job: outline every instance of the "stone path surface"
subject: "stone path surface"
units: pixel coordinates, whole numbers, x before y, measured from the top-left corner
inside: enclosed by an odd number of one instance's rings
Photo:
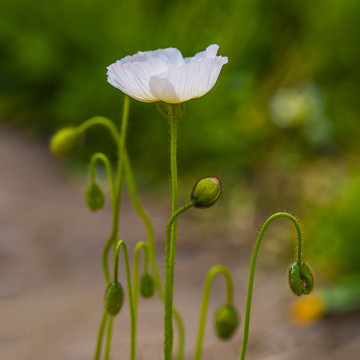
[[[46,147],[0,126],[0,360],[92,360],[97,332],[102,313],[104,286],[101,267],[102,247],[108,236],[111,223],[111,212],[109,206],[94,215],[84,206],[82,186],[68,182],[61,169],[61,161],[52,157]],[[260,268],[256,274],[250,336],[247,359],[252,360],[355,360],[360,358],[360,314],[328,317],[310,327],[297,327],[288,321],[287,309],[293,298],[283,282],[283,271],[262,270],[259,258]],[[247,281],[247,275],[251,248],[244,252],[224,240],[222,245],[192,246],[191,241],[181,242],[182,238],[192,237],[186,231],[186,216],[180,222],[179,243],[176,266],[175,303],[184,317],[187,330],[186,360],[192,358],[196,335],[203,281],[209,268],[217,263],[226,265],[232,270],[236,283],[235,301],[243,317]],[[148,300],[139,299],[138,359],[151,360],[162,360],[163,336],[162,306],[156,298]],[[241,328],[229,342],[223,343],[217,340],[212,329],[212,315],[208,316],[203,356],[204,360],[238,360],[242,336]],[[112,360],[129,359],[129,328],[128,301],[115,321]],[[145,239],[145,230],[126,199],[122,209],[121,230],[131,255],[137,241]],[[168,215],[167,209],[156,208],[150,212],[156,228],[158,263],[162,264],[162,239]],[[209,307],[211,314],[224,300],[224,285],[222,279],[215,279]],[[120,267],[120,278],[125,285],[124,272]],[[147,211],[152,207],[150,202],[145,204]]]

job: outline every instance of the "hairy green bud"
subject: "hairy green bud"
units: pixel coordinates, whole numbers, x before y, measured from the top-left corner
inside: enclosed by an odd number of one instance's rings
[[[79,135],[75,127],[70,126],[61,129],[56,132],[52,137],[50,141],[50,151],[54,154],[60,157],[66,157],[74,153],[77,148],[79,144]]]
[[[140,293],[143,298],[149,298],[153,296],[155,290],[155,286],[153,278],[147,273],[146,273],[141,277],[140,284]]]
[[[103,193],[100,187],[95,183],[91,183],[88,188],[86,192],[85,197],[86,203],[90,210],[94,212],[100,209],[104,206],[105,200]]]
[[[230,338],[235,332],[238,326],[239,318],[237,313],[233,306],[229,305],[224,305],[218,309],[215,315],[215,329],[217,336],[221,339],[226,340]]]
[[[112,282],[108,287],[105,293],[105,306],[106,310],[110,315],[114,316],[118,314],[121,309],[123,302],[124,294],[123,289],[120,283],[116,282]]]
[[[288,281],[290,289],[297,295],[300,296],[303,294],[308,294],[313,290],[314,280],[313,275],[311,271],[307,265],[303,262],[295,262],[289,267],[288,272]]]
[[[220,196],[222,191],[221,181],[216,177],[207,177],[199,180],[195,185],[192,191],[191,195],[191,199],[194,203],[194,206],[200,208],[206,208],[214,205],[217,200]]]

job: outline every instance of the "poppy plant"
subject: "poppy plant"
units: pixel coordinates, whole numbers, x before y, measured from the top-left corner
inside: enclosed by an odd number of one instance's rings
[[[173,360],[174,332],[177,336],[177,360],[183,360],[185,356],[185,331],[184,322],[174,303],[175,264],[177,244],[177,223],[179,215],[192,208],[206,209],[214,205],[222,193],[221,181],[215,176],[201,178],[196,182],[188,202],[181,206],[179,198],[177,155],[177,132],[183,113],[183,102],[200,97],[212,89],[217,80],[223,65],[228,62],[228,58],[216,55],[220,46],[214,44],[192,57],[184,58],[177,48],[158,49],[154,51],[140,52],[117,61],[107,68],[108,82],[125,93],[120,126],[102,116],[96,116],[87,120],[78,126],[71,126],[58,130],[51,139],[50,148],[54,154],[63,157],[71,155],[81,144],[81,135],[94,126],[104,126],[111,134],[118,156],[115,168],[105,153],[97,152],[91,156],[89,166],[90,183],[85,196],[86,203],[91,211],[97,211],[103,208],[105,200],[103,192],[96,179],[96,166],[100,161],[105,168],[108,179],[112,213],[112,226],[108,236],[105,240],[102,255],[102,266],[104,274],[105,303],[97,337],[94,360],[110,359],[114,320],[122,309],[126,294],[128,298],[128,306],[130,314],[130,360],[136,360],[139,294],[148,299],[156,292],[164,307],[164,360]],[[143,102],[161,102],[159,107],[169,120],[170,134],[171,213],[165,229],[163,279],[157,262],[154,227],[149,217],[141,205],[134,180],[130,159],[127,153],[127,132],[130,104],[130,97]],[[261,229],[255,244],[250,265],[249,279],[245,313],[243,342],[239,360],[245,360],[249,331],[252,297],[256,263],[261,242],[268,227],[275,219],[286,218],[294,224],[297,234],[297,259],[293,261],[288,273],[288,279],[291,290],[298,296],[311,293],[314,281],[310,269],[303,260],[302,251],[302,236],[300,226],[295,217],[284,212],[274,214],[267,219]],[[238,325],[240,318],[234,304],[233,280],[230,271],[224,265],[218,265],[211,268],[206,277],[203,292],[194,360],[201,360],[208,305],[213,278],[219,274],[223,276],[226,282],[226,300],[218,309],[215,315],[215,332],[221,340],[226,340],[233,336]],[[130,261],[125,240],[118,240],[123,237],[119,227],[120,222],[122,190],[125,181],[131,201],[146,229],[147,240],[138,242],[135,247],[133,261],[133,272],[130,271]],[[311,303],[313,307],[313,315],[309,306],[303,311],[308,318],[321,315],[321,304]],[[119,271],[120,264],[125,269],[126,287],[120,283]],[[143,258],[144,266],[143,275],[139,274],[140,250],[144,251]],[[176,332],[172,329],[176,323]]]

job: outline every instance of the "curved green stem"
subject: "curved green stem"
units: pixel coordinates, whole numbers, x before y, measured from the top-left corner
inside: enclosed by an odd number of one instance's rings
[[[102,265],[106,284],[109,285],[110,281],[110,274],[108,262],[108,254],[116,238],[115,227],[114,225],[112,233],[109,238],[104,247],[102,255]]]
[[[139,266],[139,262],[140,252],[142,248],[144,251],[144,273],[146,273],[148,268],[148,264],[149,252],[148,245],[145,241],[141,241],[139,242],[138,242],[135,248],[134,254],[133,271],[133,289],[134,301],[135,319],[137,322],[137,312],[138,298],[138,294]]]
[[[129,157],[125,150],[124,155],[124,162],[125,178],[131,201],[135,210],[139,216],[142,220],[146,228],[149,248],[149,253],[150,263],[155,282],[156,288],[158,292],[160,298],[163,302],[163,292],[160,271],[156,260],[155,245],[155,235],[153,226],[151,221],[149,217],[143,208],[139,200],[136,188],[132,169]]]
[[[112,208],[114,208],[114,194],[115,184],[113,172],[111,164],[108,158],[105,154],[99,152],[92,155],[90,160],[89,167],[90,179],[93,184],[95,181],[95,170],[96,162],[99,161],[103,162],[104,166],[105,166],[109,182],[110,191],[110,195],[112,204]]]
[[[152,223],[149,217],[142,207],[138,197],[132,170],[129,158],[126,152],[124,152],[124,164],[125,178],[131,201],[135,210],[145,225],[147,233],[149,257],[151,269],[154,279],[157,292],[160,299],[164,304],[164,295],[160,273],[156,258],[155,245],[155,235]],[[185,340],[185,335],[184,324],[180,314],[175,307],[173,309],[173,315],[177,326],[178,340],[177,360],[183,360],[184,356]]]
[[[91,156],[89,167],[91,182],[95,182],[95,167],[97,161],[102,161],[106,169],[109,182],[111,200],[113,213],[114,215],[115,203],[115,184],[114,177],[110,161],[106,155],[102,153],[96,153]],[[119,140],[119,133],[116,127],[112,121],[102,116],[97,116],[87,120],[78,126],[77,130],[80,135],[92,126],[101,125],[108,129],[108,130],[116,144]],[[104,309],[102,320],[101,322],[97,339],[97,344],[94,357],[94,360],[99,360],[101,355],[102,342],[103,340],[106,323],[109,316],[106,310]],[[110,350],[113,318],[111,316],[108,323],[108,329],[106,339],[105,358],[109,358]],[[104,269],[108,267],[103,262],[103,267],[107,284],[109,283],[110,277],[109,272]]]
[[[170,279],[172,286],[174,281],[174,269],[176,253],[176,246],[177,244],[176,237],[171,236],[174,230],[173,226],[179,215],[194,205],[194,201],[192,200],[172,214],[169,220],[166,228],[165,239],[165,263],[166,261],[166,255],[170,253],[170,257],[168,263],[168,267],[170,270]],[[168,288],[172,290],[173,286]],[[172,298],[172,291],[171,296]],[[165,284],[166,286],[166,281]],[[165,293],[166,295],[166,290]]]
[[[164,324],[165,340],[164,347],[165,355],[165,359],[171,360],[172,354],[173,328],[172,324],[173,310],[173,296],[174,274],[174,270],[176,251],[176,236],[172,236],[175,230],[174,225],[177,220],[178,215],[193,206],[195,202],[191,201],[173,213],[169,220],[166,228],[165,239],[165,297],[164,301],[165,309]]]
[[[147,234],[148,246],[150,263],[155,282],[156,288],[160,298],[163,299],[163,291],[161,282],[161,278],[159,268],[156,261],[155,246],[155,234],[153,226],[151,221],[149,217],[142,207],[138,197],[133,174],[129,158],[127,154],[124,154],[124,162],[125,178],[130,198],[134,208],[136,212],[142,220],[145,226]]]
[[[183,360],[184,356],[185,346],[185,328],[183,320],[180,314],[177,309],[173,306],[173,316],[177,326],[178,343],[177,360]]]
[[[97,153],[91,158],[90,167],[90,174],[92,181],[94,180],[94,170],[91,170],[95,165],[96,160],[102,160],[104,163],[108,174],[110,186],[111,198],[113,214],[113,227],[112,232],[103,250],[102,265],[106,284],[109,284],[110,280],[110,274],[108,264],[108,252],[115,241],[118,234],[117,226],[118,222],[118,214],[119,212],[117,208],[118,198],[116,193],[116,185],[110,163],[105,155],[98,156],[102,153]],[[121,141],[119,131],[113,122],[107,118],[102,116],[98,116],[88,119],[77,127],[78,134],[81,134],[91,127],[99,125],[107,128],[116,144],[120,147],[119,141]],[[126,95],[125,99],[122,122],[127,122],[129,103]]]
[[[96,125],[101,125],[107,128],[112,136],[115,142],[116,143],[117,143],[119,138],[119,134],[118,130],[112,121],[105,117],[101,116],[95,116],[85,121],[77,127],[77,130],[79,134],[81,134],[87,130],[89,128]]]
[[[106,340],[105,353],[104,359],[107,360],[111,359],[110,358],[111,345],[112,335],[113,324],[114,316],[109,315],[109,318],[107,332]]]
[[[227,292],[226,301],[227,305],[232,305],[233,301],[233,282],[231,274],[229,270],[225,266],[218,265],[210,269],[207,275],[204,286],[202,302],[199,322],[198,335],[196,345],[194,360],[200,360],[202,353],[202,347],[205,330],[205,326],[207,311],[210,295],[211,288],[214,277],[218,274],[222,274],[225,278],[227,287],[226,286]]]
[[[100,360],[101,351],[103,338],[104,336],[104,332],[106,324],[108,318],[108,314],[106,310],[104,308],[102,320],[100,326],[98,335],[97,340],[97,344],[95,353],[94,360]]]
[[[117,243],[114,250],[114,282],[118,282],[118,264],[119,252],[121,247],[123,248],[125,265],[126,274],[128,290],[129,306],[130,310],[131,330],[131,360],[135,360],[136,354],[136,332],[135,334],[136,329],[135,320],[134,301],[132,288],[130,270],[128,254],[126,245],[124,241],[120,239]]]
[[[302,242],[301,231],[300,226],[297,220],[293,216],[289,214],[284,212],[280,212],[272,215],[267,219],[262,227],[257,239],[253,253],[251,261],[249,279],[248,288],[245,317],[244,324],[244,332],[242,348],[241,349],[240,360],[244,360],[246,353],[248,338],[250,317],[252,296],[253,287],[255,271],[257,257],[260,245],[264,234],[267,228],[271,222],[277,218],[282,217],[288,218],[294,223],[297,233],[297,237],[298,239],[297,244],[298,248],[297,253],[297,261],[301,263],[302,249],[301,251]]]
[[[113,245],[118,237],[119,229],[119,219],[121,198],[123,178],[123,168],[125,144],[127,129],[128,118],[130,101],[128,96],[126,94],[124,101],[122,119],[121,135],[119,136],[118,149],[118,159],[117,168],[116,185],[113,215],[113,226],[111,235],[106,243],[103,251],[102,260],[104,274],[106,283],[109,284],[110,280],[110,277],[108,261],[108,255],[112,245]]]
[[[117,182],[117,198],[119,204],[120,202],[122,186],[123,174],[124,154],[126,146],[126,141],[128,121],[129,110],[130,102],[130,98],[125,94],[122,117],[121,133],[119,138],[118,149],[118,159],[117,174],[116,178]],[[118,211],[121,209],[119,205]]]

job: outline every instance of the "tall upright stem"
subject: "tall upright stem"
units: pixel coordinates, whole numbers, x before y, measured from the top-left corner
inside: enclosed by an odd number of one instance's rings
[[[113,225],[112,232],[104,248],[102,258],[103,268],[106,284],[109,284],[110,280],[110,274],[108,262],[108,255],[112,245],[114,244],[118,237],[119,231],[119,219],[121,199],[122,188],[123,180],[123,174],[124,154],[127,130],[128,118],[130,101],[129,97],[125,94],[124,101],[123,110],[121,124],[121,132],[119,137],[118,150],[118,158],[117,167],[116,184],[115,197],[113,213]]]
[[[272,215],[267,219],[262,227],[257,239],[253,253],[251,261],[249,277],[248,289],[247,296],[245,317],[244,326],[244,332],[242,348],[241,349],[240,360],[244,360],[246,353],[248,338],[250,317],[252,296],[253,287],[255,271],[257,257],[260,245],[265,232],[270,223],[275,219],[280,217],[284,217],[290,219],[294,223],[297,233],[297,239],[298,237],[297,246],[297,261],[301,262],[302,251],[301,249],[302,243],[301,230],[299,224],[295,218],[291,215],[285,212],[281,212]]]
[[[159,269],[156,258],[155,247],[155,235],[153,226],[149,217],[142,207],[138,197],[132,170],[129,158],[125,153],[124,160],[125,178],[130,197],[135,210],[139,216],[143,221],[147,231],[148,244],[150,265],[154,279],[157,292],[161,301],[164,302],[164,292],[162,286],[162,282]],[[178,341],[177,360],[184,360],[185,335],[184,324],[181,315],[174,306],[173,309],[173,315],[177,328]]]
[[[170,246],[166,242],[165,247],[165,303],[164,326],[164,356],[165,360],[171,360],[172,356],[173,338],[172,309],[173,305],[173,281],[170,280],[171,275],[170,262]],[[177,163],[177,127],[176,104],[169,104],[170,135],[170,152],[171,174],[172,204],[172,213],[176,212],[178,205],[178,186]],[[176,243],[177,231],[177,220],[175,217],[172,224],[171,241],[172,243]]]
[[[170,133],[171,139],[170,137],[171,145],[170,151],[171,161],[171,178],[172,200],[172,214],[176,211],[178,207],[178,185],[177,162],[177,126],[178,128],[177,119],[177,105],[173,104],[170,107],[171,110],[169,115],[170,121]],[[173,233],[172,237],[176,239],[177,222],[175,218],[173,225]]]

